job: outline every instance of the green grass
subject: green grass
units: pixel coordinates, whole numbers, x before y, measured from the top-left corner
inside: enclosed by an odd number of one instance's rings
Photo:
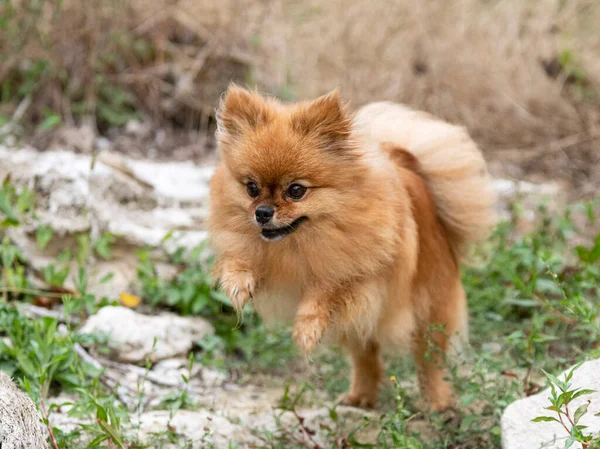
[[[515,232],[516,219],[499,225],[493,236],[473,253],[473,265],[464,269],[463,280],[469,298],[471,346],[458,361],[449,361],[450,375],[458,394],[458,406],[454,414],[424,414],[412,362],[406,358],[388,359],[386,375],[396,380],[386,382],[378,410],[382,418],[366,420],[348,428],[333,407],[328,414],[333,425],[311,430],[301,419],[270,432],[254,429],[266,448],[315,448],[311,432],[319,430],[332,448],[368,447],[447,448],[501,448],[500,420],[503,409],[514,400],[542,389],[546,383],[545,373],[557,373],[574,364],[600,355],[600,327],[598,317],[600,297],[600,237],[581,246],[571,244],[577,236],[589,235],[589,227],[597,224],[598,202],[570,207],[564,214],[551,216],[540,207],[536,229],[519,237]],[[16,305],[50,295],[58,296],[65,306],[63,321],[75,323],[107,304],[115,304],[114,298],[96,298],[87,291],[87,262],[90,254],[110,260],[114,236],[105,235],[96,240],[80,234],[76,248],[67,252],[41,272],[48,287],[41,291],[29,282],[27,260],[6,236],[0,246],[0,369],[11,374],[43,410],[49,399],[64,390],[77,399],[71,412],[87,423],[69,434],[53,430],[59,448],[77,447],[78,436],[87,435],[88,448],[142,448],[129,421],[134,415],[102,381],[101,371],[80,359],[74,348],[86,338],[76,334],[77,324],[61,325],[58,318],[28,319]],[[203,341],[190,359],[190,373],[194,363],[243,373],[238,382],[255,381],[263,377],[297,387],[287,390],[276,413],[295,413],[300,406],[310,403],[311,390],[322,392],[332,401],[348,387],[348,362],[339,348],[321,348],[308,366],[294,348],[287,329],[267,330],[253,311],[246,312],[243,321],[239,322],[227,298],[211,287],[207,271],[210,261],[201,262],[202,247],[190,251],[180,250],[171,255],[171,262],[179,268],[176,276],[169,280],[160,278],[148,250],[139,251],[137,292],[146,306],[210,319],[217,332]],[[31,192],[5,182],[0,189],[0,222],[3,228],[37,220],[33,213],[35,199]],[[161,405],[173,411],[198,406],[185,390],[162,398]],[[549,377],[556,389],[554,415],[539,419],[561,418],[561,406],[573,395],[564,381]],[[76,289],[66,293],[62,290],[70,261],[77,261]],[[575,423],[567,424],[575,440],[593,447],[593,437]],[[375,446],[364,445],[358,436],[362,427],[379,428]],[[39,225],[36,238],[41,248],[51,243],[53,230]],[[166,429],[148,447],[160,447],[168,441],[178,441],[172,430]],[[571,215],[587,217],[577,229]],[[136,392],[142,399],[144,390]]]

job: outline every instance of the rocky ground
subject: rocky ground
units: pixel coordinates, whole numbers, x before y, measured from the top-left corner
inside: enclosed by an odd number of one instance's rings
[[[166,257],[180,247],[193,248],[206,238],[203,222],[207,213],[208,181],[214,169],[214,160],[208,159],[202,164],[187,162],[157,162],[146,159],[131,159],[118,152],[102,151],[95,157],[70,151],[38,151],[34,149],[0,146],[0,180],[9,177],[15,185],[27,186],[37,193],[36,213],[38,221],[6,230],[6,235],[19,247],[30,266],[32,281],[42,284],[44,268],[66,248],[74,246],[79,233],[100,236],[107,232],[115,236],[110,260],[94,259],[89,268],[88,291],[99,297],[117,298],[124,292],[135,291],[137,258],[135,250],[143,248],[151,252],[162,277],[173,277],[179,268]],[[131,427],[141,442],[151,442],[153,436],[168,428],[189,444],[188,448],[225,447],[234,440],[242,447],[258,446],[257,428],[263,435],[281,428],[282,422],[311,431],[303,436],[319,447],[322,436],[338,425],[352,429],[360,426],[366,417],[371,423],[354,436],[359,442],[374,443],[378,430],[378,413],[337,406],[335,420],[331,413],[332,401],[313,391],[297,410],[281,409],[281,401],[286,392],[280,378],[264,376],[258,381],[239,382],[231,373],[198,364],[189,367],[188,356],[196,342],[213,332],[213,325],[201,317],[182,317],[171,313],[146,310],[143,304],[137,308],[112,306],[102,308],[83,323],[78,333],[106,334],[110,337],[102,344],[76,345],[78,356],[103,371],[102,382],[114,389],[118,398],[132,410]],[[500,199],[498,208],[501,216],[508,217],[514,200],[518,198],[524,210],[517,230],[530,229],[540,198],[550,198],[555,208],[566,194],[554,183],[533,184],[498,178],[495,183]],[[527,422],[536,412],[548,392],[542,392],[508,408],[503,423],[506,448],[531,448],[555,429],[555,422],[533,434],[529,434]],[[66,432],[85,422],[73,418],[69,413],[72,400],[67,394],[49,398],[47,405],[54,410],[50,415],[50,425]],[[178,410],[174,413],[160,407],[164,398],[184,391],[196,406],[194,410]],[[32,317],[61,316],[60,308],[49,309],[22,303],[22,311]],[[55,229],[53,241],[42,250],[36,244],[36,230],[41,224]],[[585,382],[594,376],[594,369],[587,367],[575,381],[583,387],[593,388]],[[67,278],[65,289],[75,289],[76,278]],[[427,424],[416,419],[410,424],[416,429]]]
[[[189,162],[168,163],[129,159],[118,153],[102,152],[93,163],[91,156],[65,151],[38,152],[33,149],[0,147],[0,179],[8,177],[17,185],[26,185],[35,191],[40,199],[36,213],[40,222],[6,230],[7,236],[19,246],[41,284],[41,271],[67,247],[74,246],[77,234],[89,232],[98,235],[108,232],[118,237],[112,246],[112,258],[108,261],[98,259],[90,266],[88,291],[99,297],[116,297],[135,288],[137,259],[135,248],[153,248],[162,277],[173,276],[178,269],[163,255],[182,247],[195,247],[207,237],[202,223],[206,215],[208,184],[214,165],[199,166]],[[133,407],[140,391],[144,392],[143,409],[154,409],[140,414],[132,422],[142,442],[169,426],[184,439],[193,442],[192,447],[203,447],[208,440],[216,447],[227,447],[227,441],[238,441],[242,446],[258,442],[251,429],[275,430],[278,420],[296,420],[295,414],[278,412],[277,407],[284,394],[284,387],[274,379],[262,379],[260,385],[247,384],[239,385],[224,372],[196,365],[189,373],[187,357],[195,343],[212,331],[212,324],[200,317],[183,317],[170,313],[149,316],[124,307],[104,307],[84,323],[80,332],[111,335],[99,356],[97,348],[77,346],[80,357],[105,371],[102,378],[117,389],[119,399]],[[81,423],[69,416],[71,398],[62,395],[48,400],[48,406],[60,406],[50,417],[50,424],[66,432]],[[168,410],[155,410],[161,399],[183,389],[189,390],[190,400],[199,405],[199,411],[180,410],[173,417]],[[317,427],[328,420],[330,404],[322,402],[313,408],[301,410],[306,426]],[[41,224],[55,229],[52,244],[41,251],[36,244],[36,229]],[[363,419],[364,413],[356,409],[340,407],[337,412],[350,427]],[[23,311],[33,317],[58,314],[34,305],[23,305]],[[68,278],[64,286],[68,289],[74,288],[75,279]],[[109,272],[115,275],[107,282],[102,280]],[[147,362],[152,363],[152,370],[142,367]],[[182,376],[189,376],[189,383],[183,383]]]

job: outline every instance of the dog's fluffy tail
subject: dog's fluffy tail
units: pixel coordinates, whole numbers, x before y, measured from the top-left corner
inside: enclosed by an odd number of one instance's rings
[[[438,216],[448,230],[451,243],[457,254],[462,255],[468,245],[487,237],[496,219],[494,206],[495,200],[495,192],[481,152],[463,128],[449,124],[426,113],[412,110],[402,105],[388,102],[367,104],[358,111],[355,117],[355,124],[359,133],[369,140],[382,144],[387,143],[403,148],[415,156],[419,162],[419,172],[426,182],[435,200]]]

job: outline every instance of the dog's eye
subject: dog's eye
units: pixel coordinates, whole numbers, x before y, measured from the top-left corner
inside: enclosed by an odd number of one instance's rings
[[[259,196],[260,192],[260,190],[256,183],[252,181],[251,181],[246,184],[246,190],[249,196],[253,198],[255,198]]]
[[[295,200],[302,198],[305,194],[307,190],[307,188],[306,187],[299,184],[292,184],[288,187],[287,191],[287,195],[291,198]]]

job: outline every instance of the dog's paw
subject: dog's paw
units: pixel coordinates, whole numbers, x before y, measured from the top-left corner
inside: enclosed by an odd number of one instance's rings
[[[256,285],[254,277],[251,272],[245,271],[230,271],[222,274],[219,279],[220,286],[230,299],[233,306],[238,312],[242,310],[245,305],[253,296]]]
[[[341,396],[339,400],[340,404],[367,409],[375,408],[376,400],[376,396],[371,394],[357,393],[346,393]]]
[[[453,409],[455,405],[455,399],[452,388],[449,383],[445,381],[442,381],[434,384],[430,384],[430,388],[425,391],[428,399],[429,407],[432,411],[442,412]]]
[[[441,418],[445,425],[456,427],[459,428],[462,422],[462,418],[458,410],[455,407],[451,406],[439,411],[438,412]]]
[[[308,315],[308,316],[297,317],[293,330],[293,339],[296,345],[303,354],[306,355],[310,354],[314,348],[318,345],[322,338],[325,328],[325,324],[322,319],[315,315]]]

